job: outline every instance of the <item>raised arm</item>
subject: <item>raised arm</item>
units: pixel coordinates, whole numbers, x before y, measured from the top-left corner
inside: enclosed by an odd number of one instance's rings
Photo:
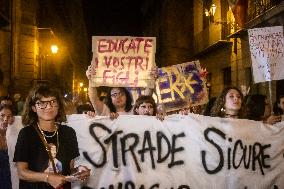
[[[155,81],[155,83],[158,77],[158,68],[159,67],[155,66],[151,68],[150,73],[151,77],[153,77],[153,78]],[[155,91],[155,86],[152,90],[152,88],[145,88],[145,95],[150,96],[152,96],[154,91]]]
[[[97,115],[101,115],[103,111],[104,105],[104,104],[99,98],[97,92],[97,88],[95,87],[91,87],[90,83],[91,75],[96,73],[95,67],[94,69],[92,66],[93,65],[90,65],[87,70],[86,73],[86,75],[89,80],[89,91],[88,89],[89,98],[95,110],[96,114]]]

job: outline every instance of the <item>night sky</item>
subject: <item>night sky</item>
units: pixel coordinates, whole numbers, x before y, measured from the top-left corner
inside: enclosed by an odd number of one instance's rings
[[[142,24],[143,18],[141,8],[143,1],[141,0],[83,0],[84,15],[89,36],[95,35],[116,36],[124,36],[128,35],[133,36],[142,36]]]

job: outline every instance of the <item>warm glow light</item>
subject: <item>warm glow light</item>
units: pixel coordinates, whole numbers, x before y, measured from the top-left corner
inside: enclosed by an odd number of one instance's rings
[[[80,81],[79,86],[82,87],[83,85],[82,81],[81,83]]]
[[[58,52],[58,48],[57,45],[52,45],[51,47],[51,51],[54,55],[55,54]]]
[[[87,88],[82,89],[85,91],[83,92],[87,92]]]
[[[212,4],[209,10],[207,9],[205,9],[205,13],[204,11],[206,17],[209,17],[209,21],[212,22],[214,22],[214,16],[216,11],[216,7],[217,8],[215,4]]]
[[[208,17],[209,16],[209,12],[206,8],[205,10],[205,16]]]
[[[214,16],[216,11],[216,5],[214,4],[212,4],[211,8],[212,16]]]

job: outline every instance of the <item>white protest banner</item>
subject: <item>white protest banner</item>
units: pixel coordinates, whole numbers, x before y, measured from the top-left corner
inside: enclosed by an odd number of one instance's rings
[[[187,116],[175,115],[168,117],[162,122],[153,117],[145,116],[119,116],[118,120],[112,121],[103,118],[90,120],[74,118],[70,121],[70,125],[76,130],[81,154],[80,164],[85,164],[92,168],[91,177],[85,184],[91,188],[98,189],[125,189],[129,188],[136,189],[145,188],[201,189],[205,188],[216,189],[277,189],[284,188],[284,121],[275,126],[268,125],[258,122],[248,120],[226,119],[208,117],[191,114]]]
[[[185,107],[192,106],[201,105],[207,103],[208,99],[206,83],[206,78],[201,74],[202,70],[199,61],[194,61],[167,67],[163,67],[158,69],[158,74],[159,76],[156,82],[156,89],[159,103],[163,103],[164,106],[167,112],[180,109]]]
[[[173,115],[168,117],[162,122],[153,117],[148,116],[124,115],[119,116],[117,120],[112,121],[104,116],[93,119],[88,119],[83,115],[73,115],[68,118],[68,125],[75,129],[77,137],[81,156],[77,163],[87,165],[91,170],[91,177],[82,184],[94,189],[167,189],[208,189],[279,189],[284,188],[284,121],[273,126],[249,120],[227,119],[208,117],[191,114],[187,116]],[[74,189],[81,188],[80,183],[73,185]],[[17,179],[17,174],[11,176]],[[8,148],[13,148],[10,144]]]
[[[284,45],[283,30],[283,26],[276,26],[274,27],[256,28],[248,30],[249,42],[251,55],[253,72],[255,84],[256,83],[268,81],[284,79]]]
[[[92,36],[92,46],[93,56],[92,63],[93,67],[96,71],[92,71],[91,82],[91,86],[95,87],[98,86],[104,86],[143,87],[154,88],[154,84],[155,82],[153,78],[150,74],[151,70],[155,65],[156,39],[155,37],[140,37],[118,36]]]

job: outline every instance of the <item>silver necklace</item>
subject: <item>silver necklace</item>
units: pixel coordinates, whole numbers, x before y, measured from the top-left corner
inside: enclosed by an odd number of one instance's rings
[[[55,136],[57,133],[58,135],[58,129],[56,125],[55,124],[56,129],[53,134],[49,135],[46,135],[42,129],[40,128],[38,122],[37,125],[40,131],[44,137],[51,138]]]
[[[49,138],[51,138],[55,136],[56,134],[57,138],[57,142],[56,155],[58,153],[59,147],[59,140],[58,129],[57,125],[55,125],[56,129],[56,131],[51,135],[46,135],[42,129],[40,128],[38,122],[37,125],[42,135],[44,140],[46,143],[47,145],[48,143],[46,139],[46,137]],[[45,149],[48,151],[49,151],[49,149]]]

